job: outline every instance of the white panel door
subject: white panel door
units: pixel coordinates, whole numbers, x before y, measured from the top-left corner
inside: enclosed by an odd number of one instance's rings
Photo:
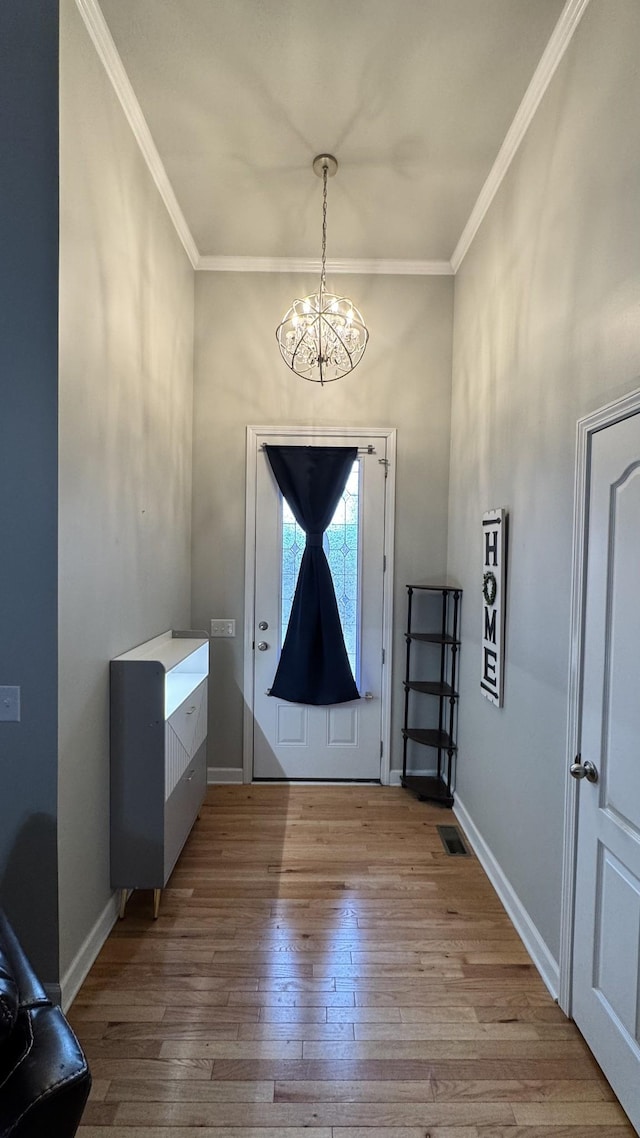
[[[572,1005],[574,1017],[635,1127],[640,1131],[640,572],[640,415],[635,415],[594,433],[591,451],[581,727],[581,760],[596,767],[598,782],[580,780]]]
[[[254,637],[254,719],[253,778],[261,779],[379,780],[381,761],[383,610],[386,443],[385,438],[271,436],[263,441],[281,445],[357,446],[359,453],[347,490],[352,518],[345,530],[345,554],[349,563],[344,598],[340,584],[336,591],[339,607],[348,627],[345,639],[361,699],[327,707],[294,704],[269,695],[281,651],[295,579],[291,564],[297,572],[305,535],[293,532],[291,516],[279,490],[264,450],[258,450],[256,476],[255,618]],[[346,548],[356,542],[357,550]],[[355,608],[352,595],[355,585]]]

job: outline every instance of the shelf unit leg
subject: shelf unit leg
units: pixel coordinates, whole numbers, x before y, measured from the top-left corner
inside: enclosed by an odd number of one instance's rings
[[[154,889],[153,908],[153,916],[154,920],[158,919],[159,915],[161,895],[162,893],[162,889]]]
[[[452,775],[453,751],[449,750],[448,752],[447,771],[447,794],[451,796]]]

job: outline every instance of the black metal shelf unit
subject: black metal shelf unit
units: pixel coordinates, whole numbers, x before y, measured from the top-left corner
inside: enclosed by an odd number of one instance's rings
[[[402,786],[415,792],[418,798],[452,806],[454,799],[454,763],[457,750],[455,733],[458,697],[457,682],[461,589],[454,585],[444,583],[419,583],[407,585],[408,597],[406,640],[405,701],[404,706]],[[415,678],[416,662],[412,657],[413,645],[420,643],[440,646],[436,664],[433,654],[426,666],[439,673],[433,678]],[[413,773],[410,764],[415,749],[410,747],[411,742],[438,752],[434,773]],[[415,695],[434,697],[433,716],[426,717],[435,724],[428,728],[411,725],[416,710]],[[426,597],[420,605],[419,621],[435,630],[440,623],[438,631],[417,631],[415,627],[416,618],[414,591]],[[418,667],[426,667],[419,656]]]

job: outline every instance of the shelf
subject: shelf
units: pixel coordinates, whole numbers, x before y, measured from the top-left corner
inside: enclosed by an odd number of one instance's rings
[[[206,678],[209,671],[209,638],[195,633],[193,635],[177,634],[170,630],[116,657],[114,662],[126,663],[132,667],[156,664],[165,671],[164,690],[164,715],[167,720],[173,713]]]
[[[416,793],[419,799],[429,800],[445,806],[452,806],[457,749],[456,730],[458,701],[457,678],[460,637],[459,612],[462,591],[456,584],[441,581],[426,581],[407,586],[406,659],[404,685],[403,759],[401,785]],[[437,762],[426,764],[431,773],[417,773],[425,764],[417,760],[416,746],[429,747],[437,752]],[[423,715],[419,714],[416,703],[424,695],[435,698],[423,707]],[[429,650],[414,648],[419,643],[435,646]],[[430,726],[411,726],[412,721]]]
[[[416,582],[407,584],[407,589],[425,591],[453,593],[462,594],[462,587],[456,582],[449,580],[426,580],[421,582]]]
[[[454,752],[457,748],[451,737],[447,732],[436,729],[405,728],[402,732],[403,737],[424,745],[439,749],[445,749]]]
[[[436,644],[456,646],[460,645],[460,640],[448,634],[444,634],[440,632],[434,633],[422,633],[412,632],[410,633],[405,633],[406,639],[417,641]]]
[[[207,677],[207,672],[177,672],[173,670],[167,674],[165,684],[165,707],[164,712],[166,721],[170,718],[180,705],[186,701],[189,697]]]
[[[454,690],[452,686],[446,682],[432,681],[409,681],[405,683],[405,688],[424,694],[453,699],[458,699],[458,692]]]
[[[173,631],[169,631],[117,656],[115,660],[125,662],[150,662],[157,663],[167,672],[179,673],[180,671],[201,672],[204,677],[208,671],[208,637],[200,636],[196,633],[192,636],[174,634]]]
[[[402,786],[414,792],[419,799],[432,801],[446,807],[453,806],[454,798],[445,781],[437,777],[406,774],[401,779]]]

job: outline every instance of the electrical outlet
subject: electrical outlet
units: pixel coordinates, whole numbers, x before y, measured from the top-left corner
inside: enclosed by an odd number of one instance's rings
[[[20,686],[0,686],[0,721],[13,722],[19,722],[21,718],[20,705]]]
[[[235,637],[236,633],[235,624],[235,619],[223,618],[211,619],[210,630],[211,637],[222,638],[220,637],[229,638]]]

